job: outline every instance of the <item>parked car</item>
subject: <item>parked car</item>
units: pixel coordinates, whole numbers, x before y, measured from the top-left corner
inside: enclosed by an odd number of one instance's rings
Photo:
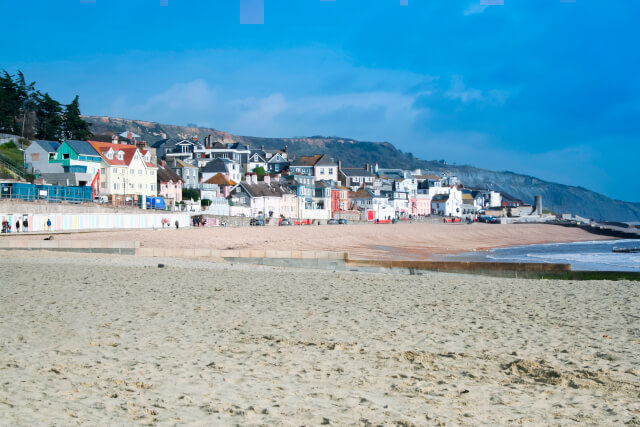
[[[104,204],[109,202],[108,196],[104,195],[97,195],[93,200],[94,203]]]
[[[348,221],[345,219],[339,219],[338,222],[340,224],[348,224]]]
[[[280,222],[280,226],[289,226],[293,225],[291,219],[287,218],[283,218]]]
[[[332,225],[339,224],[338,220],[336,219],[329,219],[327,222],[327,224]]]
[[[250,221],[250,226],[265,226],[265,221],[262,219],[256,218],[252,218]]]

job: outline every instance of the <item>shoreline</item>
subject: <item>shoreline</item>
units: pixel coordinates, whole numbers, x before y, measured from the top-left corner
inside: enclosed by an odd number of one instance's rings
[[[106,232],[86,232],[70,234],[55,234],[55,240],[76,240],[133,241],[140,242],[141,247],[160,248],[235,250],[248,249],[273,250],[317,250],[341,252],[348,252],[351,257],[360,259],[405,260],[423,261],[432,260],[434,255],[470,252],[505,247],[539,244],[607,240],[613,240],[607,237],[589,233],[583,229],[544,224],[510,224],[506,225],[474,224],[413,224],[378,225],[374,224],[277,227],[218,227],[146,230],[110,230]],[[44,235],[16,234],[2,236],[18,240],[42,240]]]

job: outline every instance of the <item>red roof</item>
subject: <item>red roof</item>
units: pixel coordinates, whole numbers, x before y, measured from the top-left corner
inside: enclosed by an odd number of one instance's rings
[[[131,145],[117,144],[95,141],[88,141],[91,145],[101,156],[106,163],[113,166],[129,166],[134,158],[136,152],[139,151],[143,157],[147,152],[146,150],[140,150],[135,146]],[[113,159],[108,159],[107,154],[111,148],[116,153],[121,150],[124,153],[123,160],[118,159],[117,155],[114,155]],[[143,158],[143,161],[147,167],[156,168],[157,166],[150,162],[145,162]]]

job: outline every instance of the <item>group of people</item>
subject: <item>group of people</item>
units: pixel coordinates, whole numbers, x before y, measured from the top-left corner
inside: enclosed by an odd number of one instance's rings
[[[170,227],[169,221],[167,218],[163,218],[161,221],[162,225],[163,228],[168,227]],[[177,230],[178,228],[179,230],[179,221],[176,219],[174,224]]]
[[[18,233],[22,228],[22,232],[29,232],[29,221],[27,216],[25,215],[22,221],[18,218],[15,223],[15,232]],[[12,225],[7,219],[3,219],[1,227],[2,233],[8,233],[12,232]],[[48,231],[51,231],[51,225],[52,227],[51,219],[47,218],[46,226]]]
[[[20,232],[21,224],[22,226],[23,232],[27,232],[29,224],[28,219],[26,216],[23,221],[22,220],[22,224],[19,219],[16,220],[15,225],[15,230],[16,232]],[[8,220],[7,221],[6,219],[2,221],[2,233],[10,233],[12,229],[11,224]]]
[[[207,222],[205,218],[201,215],[196,215],[192,217],[192,225],[195,227],[201,227],[199,226],[205,227]]]

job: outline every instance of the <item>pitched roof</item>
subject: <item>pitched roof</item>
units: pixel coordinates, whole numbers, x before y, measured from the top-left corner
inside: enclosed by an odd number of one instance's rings
[[[85,141],[67,140],[69,141],[65,141],[77,154],[93,156],[98,156],[100,155],[89,142]]]
[[[228,180],[222,173],[218,173],[203,183],[206,184],[213,184],[221,186],[234,186],[237,184],[232,180]]]
[[[158,181],[161,182],[170,182],[168,181],[177,182],[184,182],[182,178],[174,172],[171,169],[160,166],[158,166],[157,177]]]
[[[156,168],[156,165],[150,162],[145,161],[144,156],[149,152],[146,150],[139,150],[135,145],[129,145],[117,144],[95,141],[89,141],[88,144],[90,144],[93,148],[102,158],[108,165],[115,166],[129,166],[134,158],[137,151],[143,158],[142,160],[148,168]],[[121,160],[115,155],[113,159],[109,159],[106,154],[111,148],[116,154],[119,150],[123,152],[123,159]]]
[[[315,166],[328,166],[337,165],[337,164],[334,159],[329,157],[326,155],[322,155],[318,161],[316,162]]]
[[[191,138],[187,139],[169,138],[161,140],[155,142],[151,147],[156,148],[172,148],[180,143],[184,142],[199,146],[203,145],[199,141],[195,141]]]
[[[217,141],[213,144],[212,144],[210,148],[213,149],[227,149],[227,146],[219,141]]]
[[[231,163],[228,159],[216,158],[207,163],[203,169],[203,173],[217,173],[221,172],[226,174],[228,171],[227,164]]]
[[[356,177],[374,177],[374,174],[364,168],[343,168],[339,171],[346,176],[351,177],[355,176]]]
[[[239,142],[235,142],[235,143],[228,144],[227,148],[237,150],[247,150],[249,147]]]
[[[52,153],[52,152],[56,152],[59,147],[61,144],[60,143],[55,141],[40,140],[36,140],[32,142],[38,145],[46,151]]]
[[[292,166],[313,167],[319,161],[322,156],[323,155],[315,155],[313,156],[301,156],[296,159],[292,162]]]
[[[197,169],[197,166],[195,166],[182,160],[178,159],[175,160],[176,166],[176,167],[183,168],[193,168]]]
[[[349,191],[349,198],[352,199],[371,199],[378,196],[374,195],[369,189],[360,189],[356,191]]]
[[[89,141],[89,143],[100,155],[107,164],[115,166],[129,166],[137,150],[136,146],[116,144],[96,141]],[[116,154],[118,151],[122,151],[124,155],[122,160],[118,159],[118,157],[114,155],[113,159],[109,159],[106,154],[111,148]]]
[[[428,175],[418,175],[414,176],[415,179],[420,180],[440,180],[443,178],[441,177],[436,175],[430,174],[426,174]]]
[[[252,183],[248,182],[244,182],[240,184],[245,191],[252,197],[281,197],[286,194],[294,194],[292,190],[286,186],[278,183],[273,183],[267,184],[264,182]]]

